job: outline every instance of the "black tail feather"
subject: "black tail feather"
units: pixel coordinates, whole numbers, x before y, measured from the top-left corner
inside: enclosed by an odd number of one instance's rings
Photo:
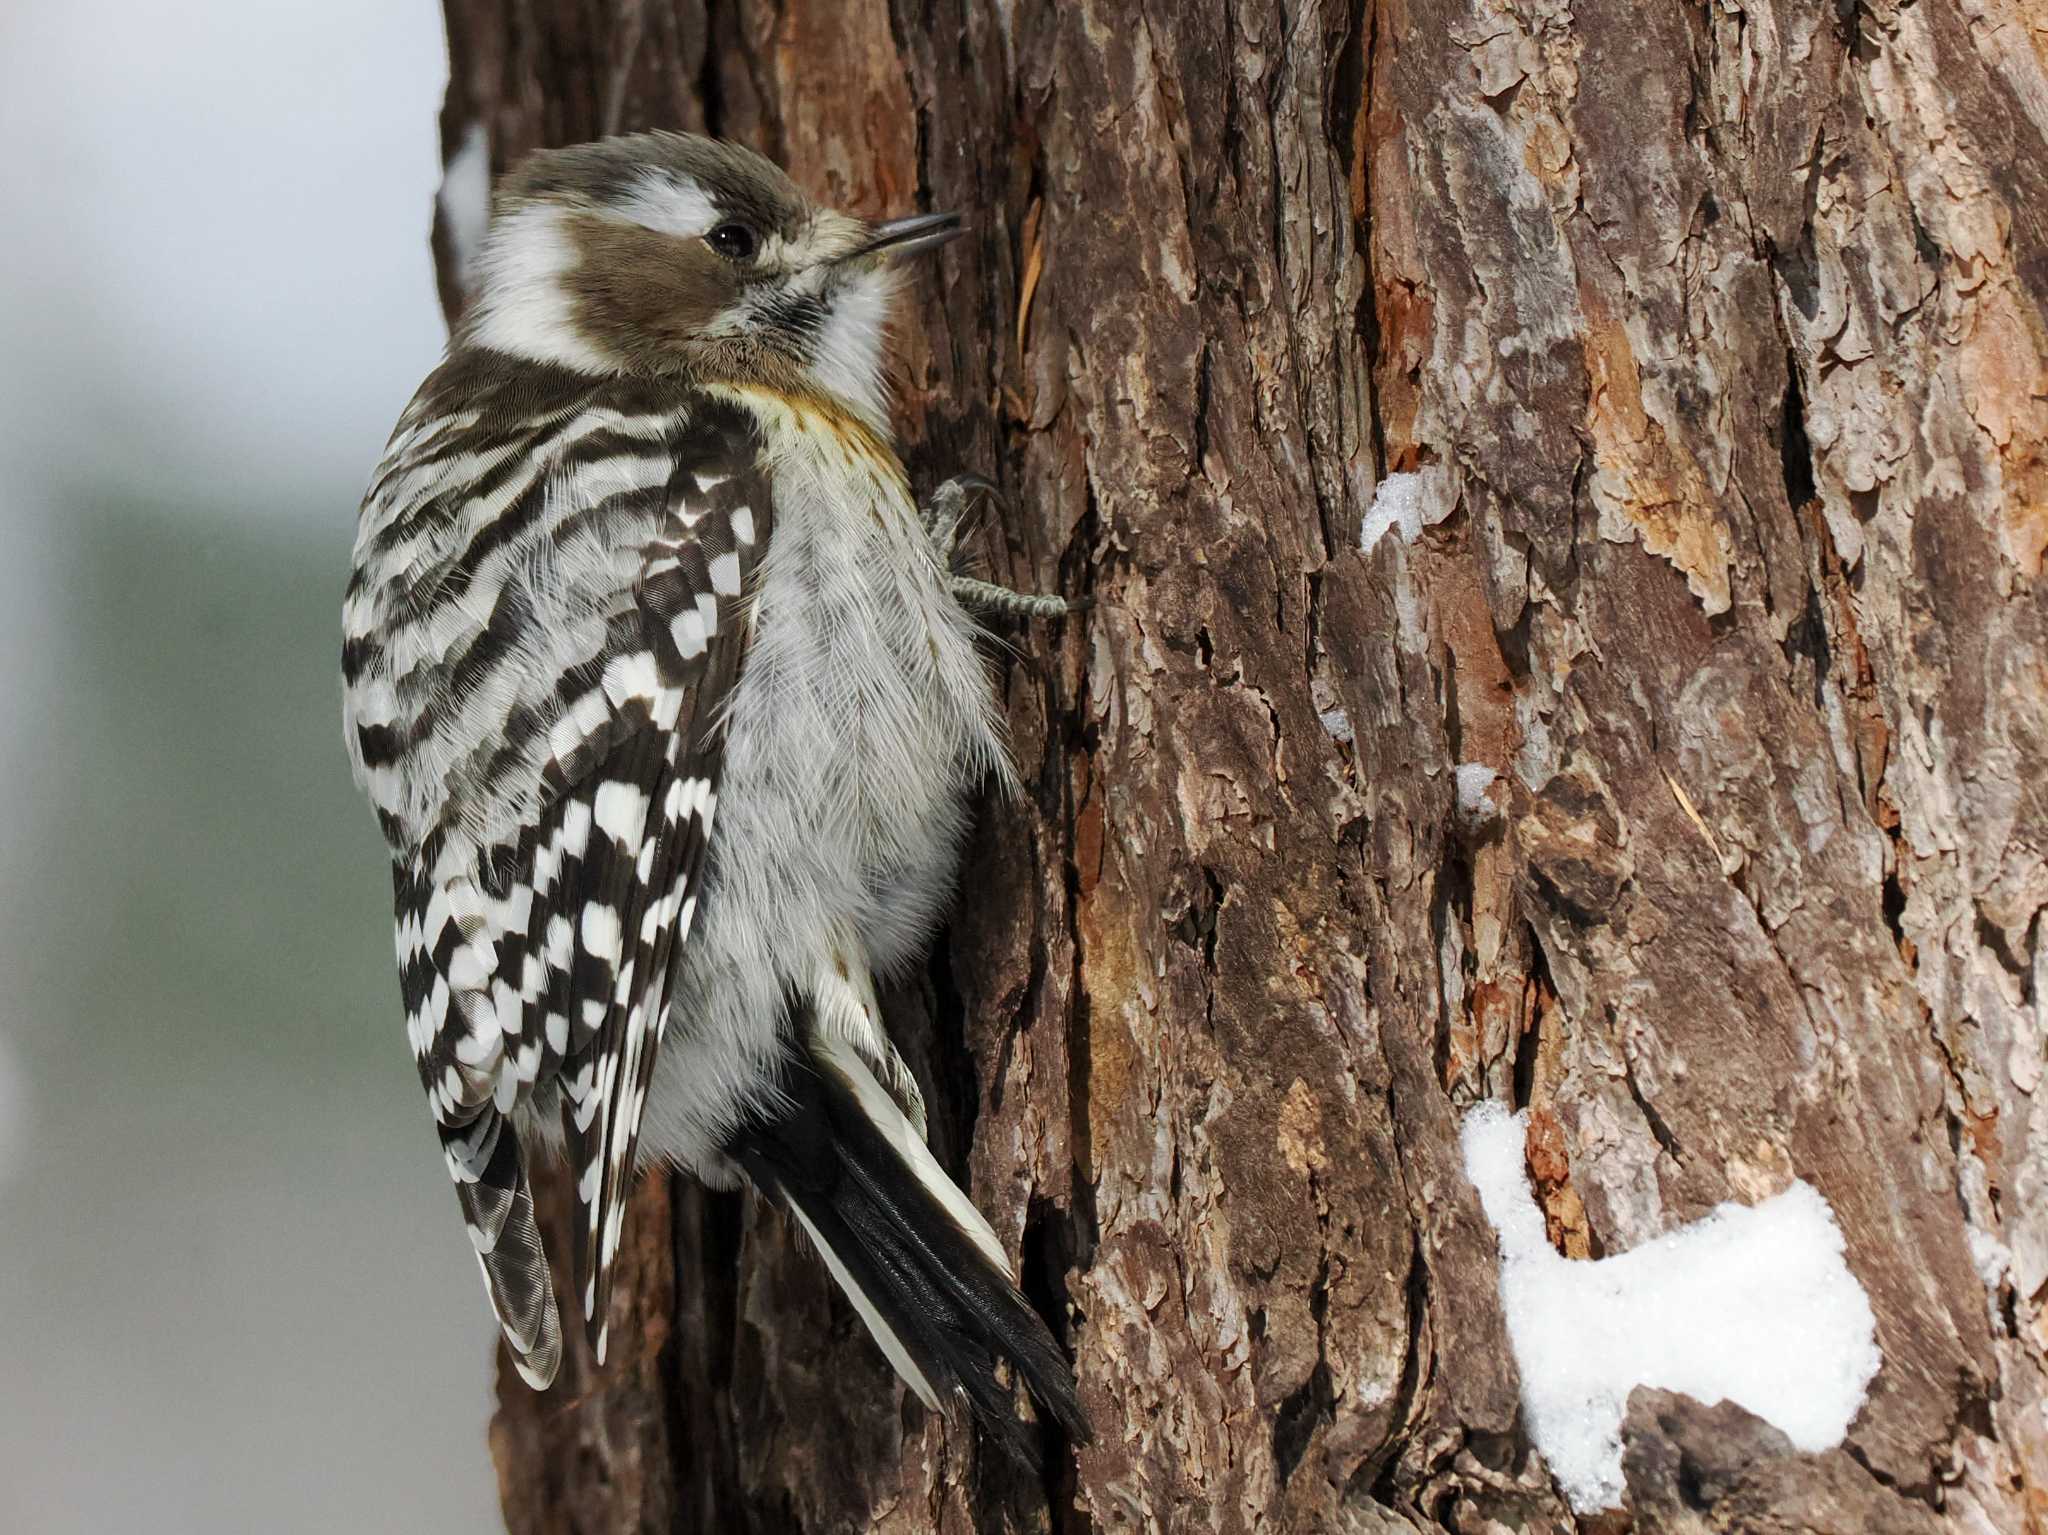
[[[756,1185],[792,1205],[837,1266],[873,1329],[878,1318],[937,1392],[959,1391],[986,1433],[1027,1465],[1035,1459],[1011,1391],[996,1374],[1000,1362],[1009,1361],[1035,1398],[1075,1443],[1092,1437],[1064,1354],[1044,1321],[919,1177],[830,1061],[808,1054],[784,1068],[784,1111],[744,1130],[728,1148]]]

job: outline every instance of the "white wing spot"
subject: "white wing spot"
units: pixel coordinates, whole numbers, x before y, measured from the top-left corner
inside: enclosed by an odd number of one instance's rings
[[[678,651],[684,659],[691,659],[703,653],[706,648],[708,631],[701,614],[695,608],[678,614],[671,622],[671,632]]]
[[[630,846],[638,842],[644,830],[649,797],[636,785],[620,780],[610,780],[601,785],[594,796],[593,817],[598,828],[623,845]]]
[[[587,951],[613,964],[617,964],[621,951],[621,930],[619,916],[613,908],[601,902],[591,901],[584,908],[581,925],[583,946]]]
[[[591,821],[590,808],[583,800],[572,800],[564,814],[561,833],[563,851],[566,856],[582,859],[587,848]]]

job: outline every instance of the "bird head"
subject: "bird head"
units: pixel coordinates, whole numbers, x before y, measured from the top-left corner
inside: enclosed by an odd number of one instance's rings
[[[952,240],[963,228],[954,214],[921,215],[876,223],[816,205],[773,163],[743,147],[692,135],[655,131],[533,154],[503,179],[478,260],[476,289],[456,342],[593,373],[677,374],[703,383],[724,382],[824,392],[879,420],[885,415],[884,346],[902,257]]]

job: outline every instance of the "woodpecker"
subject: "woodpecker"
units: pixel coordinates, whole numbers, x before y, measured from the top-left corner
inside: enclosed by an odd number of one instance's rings
[[[816,205],[776,166],[744,148],[695,136],[655,132],[534,154],[497,188],[473,297],[443,359],[402,414],[362,505],[343,611],[344,735],[393,857],[397,964],[408,1035],[496,1316],[518,1372],[545,1390],[561,1361],[563,1329],[528,1183],[534,1155],[565,1154],[576,1186],[575,1286],[595,1356],[604,1361],[611,1273],[636,1168],[668,1163],[720,1188],[749,1184],[794,1216],[899,1375],[929,1407],[962,1401],[988,1431],[1023,1443],[1005,1363],[1074,1439],[1088,1435],[1069,1366],[1047,1326],[1018,1290],[1002,1242],[928,1149],[918,1086],[882,1027],[875,979],[918,963],[949,894],[973,791],[987,775],[1011,775],[973,607],[1053,616],[1066,606],[959,576],[950,554],[968,479],[917,505],[890,436],[883,343],[906,257],[956,237],[962,221],[941,213],[873,223]]]

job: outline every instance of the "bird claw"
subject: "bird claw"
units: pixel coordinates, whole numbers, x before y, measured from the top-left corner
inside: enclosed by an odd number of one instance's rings
[[[1001,492],[991,481],[977,474],[962,473],[941,483],[920,510],[921,521],[942,567],[947,571],[949,588],[962,605],[1010,618],[1061,618],[1087,605],[1055,594],[1020,592],[996,583],[967,576],[958,569],[960,534],[977,509],[973,503],[1007,509]]]
[[[975,513],[974,503],[1003,505],[1000,492],[994,484],[980,475],[965,473],[948,479],[938,486],[920,510],[922,523],[942,564],[950,573],[954,573],[960,533]]]

